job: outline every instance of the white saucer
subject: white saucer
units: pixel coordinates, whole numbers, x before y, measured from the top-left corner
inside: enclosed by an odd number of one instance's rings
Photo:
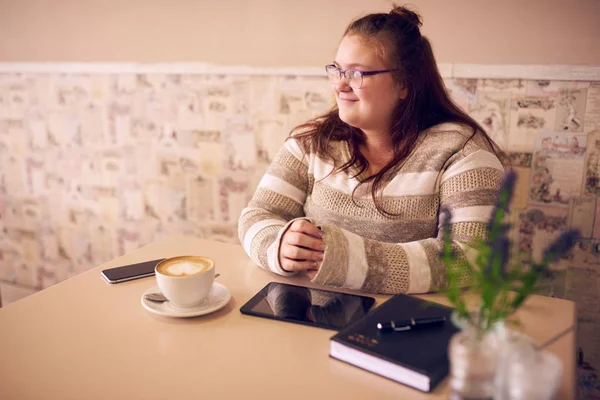
[[[160,293],[159,287],[153,287],[145,291],[141,298],[141,302],[143,307],[150,312],[161,316],[185,318],[199,316],[211,313],[220,309],[227,305],[231,298],[231,295],[227,287],[220,283],[214,282],[207,298],[199,305],[195,307],[185,308],[175,308],[167,301],[160,303],[150,301],[144,298],[145,295],[152,293]]]

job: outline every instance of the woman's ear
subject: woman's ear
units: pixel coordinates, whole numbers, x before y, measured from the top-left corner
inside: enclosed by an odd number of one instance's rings
[[[405,100],[408,94],[408,88],[402,84],[400,94],[400,99]]]

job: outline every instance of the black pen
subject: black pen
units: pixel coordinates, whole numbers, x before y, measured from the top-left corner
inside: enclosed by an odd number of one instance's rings
[[[386,332],[407,331],[408,330],[419,327],[432,326],[443,324],[446,320],[446,316],[440,317],[413,318],[407,320],[386,322],[378,323],[377,327],[379,331]]]

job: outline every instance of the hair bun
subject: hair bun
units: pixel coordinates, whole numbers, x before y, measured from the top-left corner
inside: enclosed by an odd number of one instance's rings
[[[422,26],[422,20],[419,14],[403,6],[395,6],[394,4],[394,8],[390,11],[390,14],[399,16],[407,22],[411,23],[418,28]]]

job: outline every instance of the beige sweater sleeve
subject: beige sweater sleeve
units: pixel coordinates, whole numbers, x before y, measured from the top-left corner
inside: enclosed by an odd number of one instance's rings
[[[320,224],[325,234],[324,240],[328,246],[318,274],[313,278],[314,283],[381,293],[424,293],[437,290],[444,287],[446,283],[445,267],[441,262],[439,256],[443,244],[441,236],[405,243],[388,243],[364,238],[347,230],[328,224]],[[441,173],[439,187],[440,208],[446,205],[452,212],[451,230],[455,249],[464,254],[466,245],[472,238],[485,235],[485,228],[494,206],[498,189],[504,173],[503,166],[494,154],[484,150],[478,150],[468,155],[455,154]]]
[[[286,276],[295,274],[283,270],[279,264],[278,255],[281,237],[293,221],[304,216],[303,206],[306,199],[308,184],[308,163],[304,154],[295,139],[289,139],[275,157],[259,184],[248,206],[242,211],[238,223],[238,233],[240,241],[249,257],[262,268]]]

